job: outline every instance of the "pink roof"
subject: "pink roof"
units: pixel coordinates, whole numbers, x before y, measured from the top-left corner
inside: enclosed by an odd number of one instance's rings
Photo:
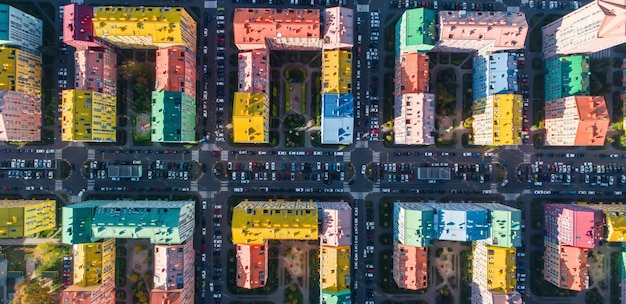
[[[103,284],[89,286],[85,287],[77,285],[72,285],[61,292],[59,303],[84,304],[110,304],[115,303],[116,298],[115,295],[115,288],[114,279],[104,280]]]
[[[184,46],[175,46],[157,50],[156,55],[156,66],[155,91],[164,91],[185,92],[188,96],[196,97],[196,56],[192,53],[188,52]]]
[[[0,141],[39,141],[41,138],[42,117],[41,108],[41,98],[38,96],[34,96],[24,93],[14,91],[4,90],[0,92]]]
[[[353,28],[354,20],[354,14],[352,9],[339,6],[327,8],[324,11],[324,27],[325,31],[323,37],[323,49],[345,49],[353,47],[354,37],[354,32]]]
[[[98,47],[80,48],[74,53],[75,63],[75,89],[96,91],[102,93],[115,96],[117,92],[116,83],[117,85],[117,57],[115,51],[107,48]]]
[[[393,276],[398,286],[405,289],[414,290],[422,289],[428,287],[428,247],[420,247],[406,246],[400,243],[394,243],[393,254]]]
[[[236,8],[234,14],[233,28],[234,30],[234,42],[240,50],[262,49],[267,48],[273,49],[296,50],[319,49],[321,45],[320,40],[320,12],[316,9],[283,9],[280,13],[276,9],[268,8]]]
[[[322,205],[322,227],[320,234],[323,244],[327,246],[339,247],[340,246],[347,246],[351,245],[352,213],[350,206],[344,202],[327,202]]]
[[[237,266],[236,281],[237,287],[249,289],[262,287],[266,285],[268,274],[268,260],[267,243],[260,245],[253,245],[237,244]]]
[[[62,26],[63,32],[63,42],[76,48],[91,46],[99,46],[95,41],[96,38],[93,33],[93,24],[92,20],[93,14],[93,7],[85,5],[71,4],[66,4],[64,8],[63,22]]]
[[[238,92],[261,93],[269,94],[269,61],[268,50],[262,49],[249,51],[238,53],[239,73]]]
[[[597,210],[578,205],[560,204],[546,204],[544,208],[545,210],[545,219],[547,235],[548,239],[556,240],[561,245],[565,245],[582,248],[594,248],[598,246],[603,234],[603,227],[602,212]]]

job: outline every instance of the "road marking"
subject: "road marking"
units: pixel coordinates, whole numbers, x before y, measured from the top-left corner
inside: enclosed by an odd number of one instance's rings
[[[375,163],[379,163],[380,161],[380,152],[373,152],[372,155],[372,162]]]
[[[191,153],[191,159],[194,161],[199,161],[199,151],[197,150],[192,150]]]
[[[190,184],[190,191],[192,191],[197,192],[198,190],[198,182],[196,181],[191,181]]]

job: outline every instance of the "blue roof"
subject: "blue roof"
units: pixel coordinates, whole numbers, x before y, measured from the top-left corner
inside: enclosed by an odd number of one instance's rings
[[[322,99],[321,138],[323,144],[351,144],[353,141],[354,115],[354,100],[352,94],[323,94]]]

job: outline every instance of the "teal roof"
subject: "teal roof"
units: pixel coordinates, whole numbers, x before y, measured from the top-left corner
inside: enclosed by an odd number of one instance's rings
[[[491,241],[487,242],[493,246],[510,248],[521,246],[521,228],[522,220],[521,211],[517,209],[504,205],[495,203],[477,203],[477,205],[490,211]]]
[[[193,236],[195,225],[194,207],[195,203],[191,201],[87,201],[66,207],[63,211],[64,243],[71,244],[90,242],[108,238],[127,238],[138,239],[142,238],[149,239],[154,244],[181,244]],[[66,232],[70,235],[65,237]]]
[[[152,91],[152,107],[151,136],[152,141],[157,142],[171,142],[175,143],[190,142],[195,142],[196,138],[196,99],[182,92],[164,91]]]
[[[437,35],[436,23],[437,19],[437,14],[435,10],[425,8],[409,9],[405,11],[395,26],[396,46],[396,56],[403,52],[412,51],[422,52],[424,53],[429,51],[434,47],[438,40]]]
[[[571,56],[554,56],[545,60],[545,70],[550,72],[545,74],[545,101],[553,100],[569,96],[580,95],[590,95],[589,70],[589,56],[585,55],[573,55]]]
[[[394,205],[394,221],[393,225],[394,239],[405,245],[419,247],[430,246],[435,234],[434,227],[434,220],[435,210],[426,203],[406,203],[396,202]]]
[[[330,292],[326,290],[322,290],[322,299],[323,299],[322,303],[327,304],[350,304],[351,302],[351,292],[350,290],[346,290],[339,292]]]

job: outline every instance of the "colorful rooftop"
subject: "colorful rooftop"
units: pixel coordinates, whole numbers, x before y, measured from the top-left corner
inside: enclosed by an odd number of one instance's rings
[[[237,250],[237,270],[236,283],[237,287],[249,289],[264,287],[267,282],[269,273],[268,266],[268,259],[269,255],[267,250],[268,246],[266,240],[261,244],[254,244],[250,245],[242,244],[236,244]]]
[[[354,21],[354,11],[349,8],[338,6],[324,9],[324,22],[323,49],[351,49],[355,40],[353,27]]]
[[[103,47],[90,47],[76,50],[74,54],[75,68],[75,89],[95,91],[106,94],[116,96],[117,92],[117,56],[114,50]]]
[[[434,216],[435,238],[439,240],[460,241],[467,241],[482,240],[489,237],[490,230],[489,223],[487,220],[488,210],[473,204],[449,203],[430,203],[429,205],[438,211]]]
[[[182,46],[171,46],[173,47],[163,48],[156,51],[156,66],[155,91],[164,91],[181,92],[196,99],[196,57],[194,53]]]
[[[518,91],[518,72],[517,68],[518,56],[515,54],[506,52],[504,53],[482,54],[476,55],[473,59],[473,78],[472,97],[475,101],[493,94],[511,94]]]
[[[321,289],[332,292],[339,292],[351,289],[351,281],[350,277],[351,267],[351,247],[349,244],[348,246],[338,247],[322,246],[320,255],[321,255],[320,273],[321,281]]]
[[[115,284],[114,280],[109,280],[101,284],[84,287],[75,284],[68,287],[61,292],[59,303],[86,304],[106,304],[115,303],[116,298],[115,293]]]
[[[35,142],[41,140],[42,115],[41,110],[41,97],[18,92],[5,90],[0,92],[0,141],[16,141]]]
[[[426,54],[421,54],[414,52],[405,52],[396,58],[395,66],[394,85],[394,96],[411,93],[425,93],[429,92],[429,56]]]
[[[176,245],[154,245],[154,267],[153,288],[150,295],[150,304],[161,304],[165,303],[172,304],[178,304],[193,303],[194,299],[195,277],[195,266],[194,268],[195,252],[193,246],[193,240],[191,239],[182,244]]]
[[[233,133],[233,141],[236,143],[269,143],[269,102],[267,94],[261,93],[235,92],[233,99],[233,111],[232,115]]]
[[[341,202],[320,202],[319,204],[322,214],[322,222],[320,234],[323,246],[349,246],[352,242],[352,209],[348,203],[343,201]]]
[[[84,287],[92,286],[102,284],[107,281],[113,281],[115,276],[116,244],[115,239],[109,239],[99,242],[80,244],[73,245],[73,280],[74,284]]]
[[[429,204],[423,203],[406,203],[396,202],[394,204],[393,231],[394,239],[402,244],[407,246],[418,247],[430,246],[435,237],[434,224],[434,218],[435,210]]]
[[[473,281],[480,285],[484,285],[488,291],[507,293],[515,290],[516,283],[516,250],[513,248],[505,248],[492,246],[488,246],[485,242],[480,241],[474,243],[473,248]],[[484,282],[478,282],[478,280],[484,280]]]
[[[42,60],[41,56],[35,55],[17,48],[9,47],[0,47],[0,61],[2,64],[0,71],[0,91],[9,90],[27,94],[35,97],[40,98],[41,94],[42,76]]]
[[[191,238],[194,232],[195,224],[194,216],[195,204],[190,201],[87,201],[63,207],[63,234],[62,241],[66,244],[76,244],[90,242],[107,238],[128,238],[137,239],[141,238],[148,239],[154,244],[180,244]]]
[[[476,203],[476,205],[489,210],[490,216],[490,224],[491,230],[490,235],[491,237],[486,240],[486,244],[493,246],[509,248],[514,247],[520,247],[522,243],[522,234],[521,230],[522,218],[522,212],[519,210],[502,204],[492,203]]]
[[[434,144],[435,138],[435,95],[427,93],[407,93],[409,94],[394,95],[394,140],[395,144],[410,145],[427,145]]]
[[[322,94],[321,125],[321,144],[353,144],[354,113],[354,102],[352,94]]]
[[[43,21],[16,8],[7,4],[0,4],[0,45],[10,45],[20,47],[20,48],[33,54],[39,54],[38,48],[43,45]]]
[[[315,202],[287,201],[280,200],[276,201],[249,201],[245,200],[238,204],[233,210],[232,225],[231,223],[233,244],[264,244],[266,240],[272,239],[295,240],[316,240],[318,237],[318,206]]]
[[[603,96],[570,96],[564,98],[547,101],[545,105],[545,127],[546,131],[545,142],[547,146],[604,146],[607,134],[610,124],[610,118],[605,99]]]
[[[512,94],[496,94],[474,101],[473,114],[474,120],[472,124],[473,132],[473,145],[494,145],[498,146],[507,145],[517,145],[521,144],[522,115],[522,95]]]
[[[544,256],[544,267],[543,272],[545,280],[560,288],[577,291],[585,290],[589,287],[588,264],[588,249],[565,246],[555,244],[546,239],[544,242],[545,249]]]
[[[434,50],[436,51],[459,52],[482,51],[493,52],[507,50],[514,50],[524,48],[524,45],[528,31],[528,26],[524,12],[517,13],[497,11],[487,11],[489,12],[460,10],[458,11],[439,11],[439,42]]]
[[[564,245],[581,248],[594,248],[598,247],[603,237],[604,223],[604,217],[601,211],[580,205],[568,204],[545,204],[544,209],[544,224],[546,233],[545,238],[559,245]]]
[[[259,49],[238,53],[238,85],[237,92],[260,93],[269,94],[269,74],[270,70],[269,61],[269,52],[265,49]]]
[[[327,291],[328,290],[322,290],[322,299],[324,304],[351,304],[352,302],[352,295],[351,290],[346,290],[339,292],[336,293]]]
[[[68,89],[62,92],[62,104],[61,137],[63,141],[105,142],[114,142],[116,139],[116,104],[115,95],[110,95],[92,91]]]
[[[403,14],[395,25],[395,49],[396,57],[405,52],[416,52],[425,53],[429,51],[434,47],[438,40],[436,24],[437,20],[437,14],[435,10],[425,8],[407,9]]]
[[[545,59],[545,70],[550,72],[545,74],[545,101],[550,101],[556,99],[577,95],[590,95],[590,90],[589,65],[590,59],[588,55],[573,55],[571,56],[555,56]]]
[[[151,137],[153,142],[161,142],[184,143],[195,142],[196,130],[196,99],[186,93],[181,92],[163,91],[152,91],[152,121],[149,127],[151,131]]]
[[[5,199],[0,201],[0,238],[19,238],[32,235],[44,231],[56,228],[56,201],[51,199],[35,200],[11,200]]]
[[[605,204],[588,204],[580,201],[579,204],[589,208],[600,210],[604,213],[605,226],[606,228],[604,237],[607,242],[626,242],[626,205],[621,203]]]
[[[418,247],[405,245],[394,241],[393,254],[393,278],[397,285],[402,289],[415,290],[423,289],[428,287],[428,247]]]
[[[282,9],[282,10],[270,8],[236,8],[234,14],[233,26],[234,32],[234,42],[239,50],[267,49],[278,50],[292,50],[296,51],[309,50],[317,50],[321,49],[320,19],[320,11],[316,9]]]
[[[80,5],[72,3],[63,6],[64,11],[62,27],[63,33],[63,42],[76,48],[85,47],[98,47],[99,45],[94,34],[94,25],[92,20],[94,12],[93,7],[85,5]]]
[[[94,8],[93,21],[94,35],[121,48],[146,49],[161,48],[178,45],[184,46],[192,53],[196,48],[196,22],[183,7],[150,7],[103,6]]]
[[[322,75],[321,79],[322,85],[322,94],[330,93],[337,94],[348,94],[352,92],[352,52],[347,50],[324,50],[322,53]]]

